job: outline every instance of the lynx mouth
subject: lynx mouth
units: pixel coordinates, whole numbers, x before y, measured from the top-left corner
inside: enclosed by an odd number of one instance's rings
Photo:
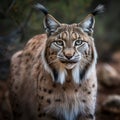
[[[64,64],[65,68],[67,69],[71,69],[75,67],[78,62],[76,59],[76,61],[74,60],[75,61],[71,60],[62,60],[61,63]]]
[[[78,60],[59,60],[63,63],[68,64],[74,64],[78,62]]]

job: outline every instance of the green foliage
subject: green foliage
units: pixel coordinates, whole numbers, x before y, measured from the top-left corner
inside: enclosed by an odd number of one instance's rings
[[[81,13],[82,15],[86,10],[89,6],[90,7],[92,0],[79,0],[75,1],[77,0],[72,1],[70,0],[65,1],[63,0],[58,1],[60,2],[55,2],[51,4],[48,4],[48,8],[53,11],[50,12],[58,19],[63,22],[68,23],[72,23],[77,21],[78,23],[80,20],[81,16],[82,17]]]

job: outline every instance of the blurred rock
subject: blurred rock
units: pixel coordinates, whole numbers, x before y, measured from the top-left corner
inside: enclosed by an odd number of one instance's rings
[[[120,95],[109,95],[111,96],[107,96],[109,97],[103,102],[102,111],[107,112],[109,112],[115,114],[120,114]]]
[[[111,66],[111,65],[105,63],[103,64],[99,64],[97,67],[97,75],[99,82],[103,85],[107,86],[108,87],[112,87],[119,86],[120,84],[120,76],[116,69]]]
[[[116,63],[120,64],[120,51],[116,51],[118,52],[113,53],[112,58],[113,62]]]

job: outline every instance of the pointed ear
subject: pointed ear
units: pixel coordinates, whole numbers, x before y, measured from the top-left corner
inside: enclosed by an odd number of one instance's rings
[[[95,22],[94,16],[91,14],[89,14],[83,21],[79,23],[80,27],[83,27],[81,28],[85,31],[84,32],[88,33],[88,35],[92,35],[93,33],[94,26]]]
[[[45,17],[44,21],[44,25],[46,32],[50,35],[54,33],[59,26],[60,28],[60,23],[52,16],[49,14],[48,13]]]

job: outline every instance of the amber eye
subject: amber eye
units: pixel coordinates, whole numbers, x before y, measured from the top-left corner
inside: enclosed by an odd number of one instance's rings
[[[63,46],[64,45],[63,41],[56,41],[55,43],[60,46]]]
[[[76,40],[75,42],[75,46],[78,46],[82,44],[82,40]]]

